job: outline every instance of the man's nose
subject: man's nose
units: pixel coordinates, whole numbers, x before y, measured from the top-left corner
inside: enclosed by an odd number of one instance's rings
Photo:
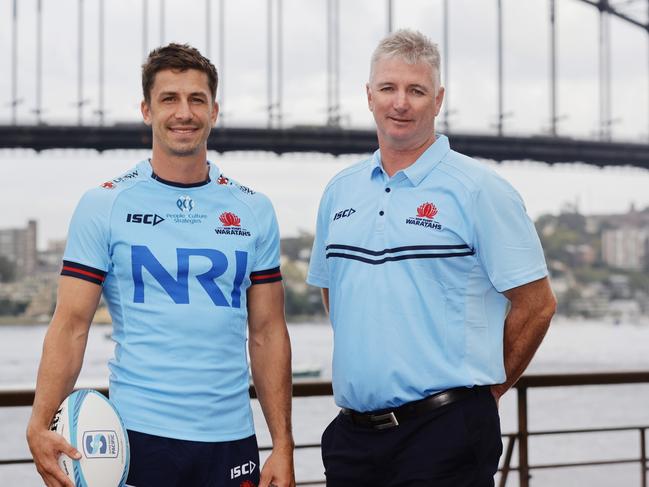
[[[187,100],[182,100],[176,105],[175,118],[177,119],[184,120],[188,120],[192,118],[193,114],[190,108],[190,106]]]
[[[406,92],[400,90],[395,93],[395,96],[393,102],[394,109],[400,112],[406,111],[409,106],[409,102],[408,97]]]

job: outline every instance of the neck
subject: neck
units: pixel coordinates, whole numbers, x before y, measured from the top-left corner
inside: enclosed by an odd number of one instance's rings
[[[203,150],[194,155],[188,156],[179,156],[168,154],[160,154],[160,151],[156,151],[154,146],[152,152],[151,163],[154,173],[159,177],[165,180],[185,184],[190,184],[202,182],[207,179],[209,172],[209,168],[207,164],[207,151]]]
[[[435,142],[436,137],[433,132],[433,136],[415,147],[399,147],[389,143],[385,143],[379,134],[379,147],[381,155],[381,163],[385,172],[391,177],[397,172],[405,169],[417,161],[417,159]]]

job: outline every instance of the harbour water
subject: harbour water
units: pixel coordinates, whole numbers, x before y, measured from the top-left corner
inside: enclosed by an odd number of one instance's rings
[[[566,373],[604,371],[649,370],[649,325],[567,321],[559,318],[554,321],[542,346],[529,369],[530,373]],[[530,430],[649,425],[649,384],[608,386],[566,387],[530,390],[528,398]],[[639,457],[639,442],[637,432],[539,437],[530,439],[530,460],[531,464]],[[33,385],[40,355],[45,326],[16,326],[0,326],[0,385]],[[616,466],[588,467],[533,471],[531,486],[571,487],[576,486],[602,487],[640,486],[640,468],[638,464]],[[290,326],[294,366],[322,366],[322,378],[331,378],[331,328],[325,324],[303,323]],[[297,443],[318,443],[322,431],[337,411],[331,397],[313,397],[294,400],[294,434]],[[0,459],[29,457],[24,435],[30,408],[1,408],[0,413]],[[106,361],[112,355],[112,341],[105,336],[111,331],[109,325],[93,325],[83,368],[79,381],[82,385],[106,383],[107,373]],[[0,485],[14,487],[34,487],[42,485],[32,465],[0,466]],[[322,478],[322,464],[317,449],[299,451],[296,455],[296,472],[299,479],[308,480]],[[516,393],[511,391],[502,399],[500,406],[503,432],[516,430]],[[268,445],[270,441],[257,401],[252,405],[260,445]],[[507,485],[517,486],[517,479],[512,474]]]

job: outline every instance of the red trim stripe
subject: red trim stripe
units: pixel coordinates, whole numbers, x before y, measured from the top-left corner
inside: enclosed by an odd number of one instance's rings
[[[105,276],[101,276],[101,275],[83,270],[76,268],[68,266],[63,266],[62,269],[67,271],[84,275],[95,278],[103,282],[105,280]]]
[[[251,281],[259,280],[264,279],[268,279],[272,278],[281,277],[281,272],[275,272],[277,273],[269,274],[255,275],[251,275]]]

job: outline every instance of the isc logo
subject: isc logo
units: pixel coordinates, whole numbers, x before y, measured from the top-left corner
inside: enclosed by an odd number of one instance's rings
[[[244,464],[231,468],[231,479],[233,479],[245,475],[253,473],[256,466],[255,462],[250,461]]]
[[[165,219],[156,214],[134,214],[128,213],[126,221],[132,223],[138,223],[149,224],[154,226],[164,221]]]
[[[235,275],[230,290],[231,305],[227,300],[222,290],[216,284],[215,280],[226,272],[229,264],[225,254],[215,249],[202,249],[180,248],[176,249],[177,267],[177,275],[175,279],[153,254],[147,246],[131,246],[131,255],[132,273],[134,285],[134,303],[145,303],[145,285],[143,277],[143,268],[151,275],[176,304],[190,304],[189,293],[190,259],[195,263],[198,259],[207,260],[211,265],[209,270],[194,277],[211,299],[216,306],[240,308],[241,286],[246,275],[248,253],[244,251],[235,251]],[[203,261],[201,268],[205,268]]]
[[[338,220],[338,219],[351,216],[352,214],[356,212],[356,210],[352,208],[350,208],[345,210],[337,212],[334,217],[332,221]]]

